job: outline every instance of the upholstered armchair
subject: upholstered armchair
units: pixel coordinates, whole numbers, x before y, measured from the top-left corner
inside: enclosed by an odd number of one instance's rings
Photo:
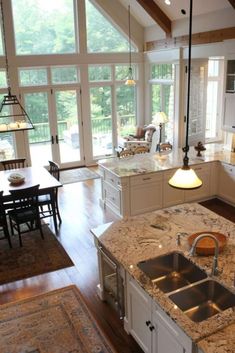
[[[156,126],[152,124],[149,124],[149,125],[143,128],[137,127],[136,134],[134,135],[130,135],[124,138],[123,145],[122,147],[129,150],[133,151],[138,147],[142,146],[147,147],[149,151],[150,150],[152,141],[153,134],[156,130]]]

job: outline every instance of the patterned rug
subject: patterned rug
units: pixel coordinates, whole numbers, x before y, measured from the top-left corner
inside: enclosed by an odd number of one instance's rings
[[[66,184],[78,182],[83,181],[90,179],[95,179],[100,177],[98,174],[91,170],[87,168],[83,167],[84,168],[79,168],[61,171],[60,174],[60,180],[62,184]]]
[[[55,236],[45,223],[42,228],[45,239],[43,240],[40,235],[38,230],[23,234],[22,239],[23,247],[19,246],[18,236],[11,237],[13,248],[10,249],[7,240],[0,240],[0,284],[8,283],[14,281],[57,270],[74,265],[62,246],[57,240]]]
[[[110,345],[104,335],[95,322],[76,286],[69,286],[51,292],[18,302],[2,305],[0,308],[0,348],[1,353],[116,353]]]

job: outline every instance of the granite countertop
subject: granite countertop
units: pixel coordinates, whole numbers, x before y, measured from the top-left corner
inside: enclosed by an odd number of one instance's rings
[[[198,342],[204,339],[200,345],[205,353],[215,353],[215,351],[205,348],[210,346],[210,338],[203,339],[219,331],[219,333],[214,336],[222,334],[220,330],[227,326],[233,328],[235,323],[235,311],[230,308],[208,319],[198,323],[194,322],[179,309],[175,307],[174,303],[159,289],[155,286],[137,266],[138,262],[174,251],[180,251],[187,257],[198,265],[210,275],[213,257],[209,256],[205,257],[201,256],[189,257],[189,246],[186,238],[182,238],[180,247],[176,242],[176,232],[185,232],[189,234],[202,231],[216,231],[227,235],[228,239],[227,245],[223,252],[219,255],[218,265],[221,273],[214,278],[235,292],[234,284],[235,262],[235,224],[219,216],[200,205],[195,203],[190,203],[172,207],[137,216],[126,218],[111,224],[106,227],[101,227],[101,230],[93,233],[98,237],[100,242],[114,257],[133,277],[140,285],[184,331],[194,342]],[[228,337],[222,336],[228,345],[230,341],[230,330],[228,327]],[[228,349],[223,352],[235,352]]]
[[[167,154],[161,153],[155,153],[139,154],[132,156],[120,159],[121,158],[112,158],[101,160],[97,163],[101,166],[111,171],[119,177],[127,177],[140,174],[166,170],[176,168],[182,166],[183,157],[183,153],[181,149],[173,150]],[[217,144],[206,145],[206,151],[202,151],[202,157],[197,157],[196,152],[193,147],[190,148],[189,155],[189,164],[200,164],[206,162],[216,161],[220,161],[228,164],[235,165],[235,153],[225,149],[223,145]]]

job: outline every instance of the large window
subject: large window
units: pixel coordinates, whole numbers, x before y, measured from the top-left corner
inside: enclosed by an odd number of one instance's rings
[[[76,52],[74,16],[74,7],[73,0],[12,0],[12,4],[16,47],[16,54],[21,55],[57,54],[73,53]]]
[[[219,131],[221,126],[221,113],[222,89],[221,91],[222,83],[222,70],[223,60],[215,59],[209,59],[208,64],[208,73],[207,94],[207,98],[206,121],[206,126],[205,137],[208,142],[217,140],[221,138]]]
[[[114,153],[114,148],[121,144],[123,137],[135,132],[137,123],[136,100],[136,86],[126,86],[125,82],[128,72],[128,65],[99,65],[95,66],[89,66],[90,96],[90,107],[92,132],[93,154],[94,158],[105,155],[110,155]],[[137,81],[137,70],[134,65],[134,77]]]
[[[174,69],[174,65],[170,64],[153,64],[151,67],[151,76],[150,80],[151,90],[151,107],[152,117],[157,112],[164,111],[170,121],[164,125],[163,130],[163,135],[162,140],[168,141],[173,143],[174,123],[174,75],[175,77]]]
[[[87,48],[88,52],[92,53],[105,52],[128,52],[129,48],[128,39],[123,36],[114,26],[114,25],[109,22],[106,17],[103,16],[89,0],[86,0],[86,14],[87,36]],[[133,46],[132,49],[134,51],[136,50]]]

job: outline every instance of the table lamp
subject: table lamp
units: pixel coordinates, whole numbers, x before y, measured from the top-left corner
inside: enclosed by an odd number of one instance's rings
[[[160,153],[160,145],[162,141],[162,132],[163,124],[167,123],[169,120],[166,114],[163,111],[155,113],[153,117],[152,124],[160,126],[159,127],[159,143],[157,145],[156,151],[159,151]]]

